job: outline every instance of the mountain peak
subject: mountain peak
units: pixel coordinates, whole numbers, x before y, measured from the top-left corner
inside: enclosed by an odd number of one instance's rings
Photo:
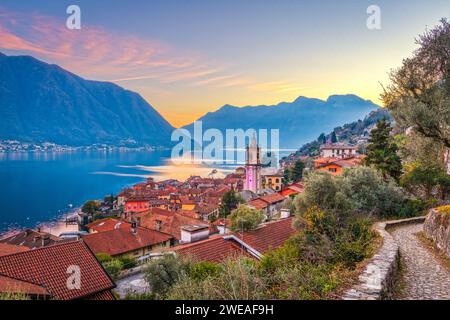
[[[354,94],[347,94],[343,95],[330,95],[327,100],[327,103],[363,103],[368,102],[368,101]]]
[[[85,80],[78,76],[56,65],[47,63],[30,56],[7,56],[1,55],[0,64],[1,71],[0,78],[0,105],[9,107],[0,109],[0,138],[32,142],[49,142],[74,146],[86,146],[94,144],[125,145],[137,145],[166,146],[170,145],[170,134],[173,129],[169,123],[138,94],[111,83]]]

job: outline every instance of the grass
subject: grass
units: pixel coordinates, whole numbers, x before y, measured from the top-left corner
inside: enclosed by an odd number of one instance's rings
[[[372,240],[370,245],[369,252],[367,258],[357,264],[353,270],[348,270],[345,272],[344,281],[336,290],[334,294],[335,297],[342,297],[345,293],[347,291],[353,287],[353,286],[357,285],[359,281],[359,277],[370,262],[373,256],[379,251],[383,244],[383,238],[377,233]]]

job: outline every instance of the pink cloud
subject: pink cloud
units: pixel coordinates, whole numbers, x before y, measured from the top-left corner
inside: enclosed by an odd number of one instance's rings
[[[278,92],[295,91],[299,89],[298,85],[285,81],[278,81],[266,82],[230,72],[225,64],[211,60],[197,53],[188,53],[175,49],[160,41],[145,39],[135,36],[125,35],[107,31],[97,26],[83,24],[81,30],[69,30],[66,26],[65,21],[35,13],[20,13],[8,11],[0,7],[0,50],[7,50],[30,54],[49,61],[88,78],[103,79],[115,82],[136,81],[152,79],[162,84],[169,84],[178,82],[194,86],[206,86],[218,88],[238,87],[242,89],[253,91],[267,91]]]

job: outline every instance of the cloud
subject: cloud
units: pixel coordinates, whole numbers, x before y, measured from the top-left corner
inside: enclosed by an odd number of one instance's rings
[[[262,81],[253,77],[231,72],[229,66],[225,63],[214,61],[198,53],[184,52],[158,40],[150,39],[108,31],[98,26],[82,24],[82,30],[70,30],[66,28],[65,20],[43,15],[35,12],[31,13],[21,13],[8,11],[0,7],[0,50],[14,51],[33,55],[59,65],[69,70],[89,78],[115,82],[139,81],[152,80],[164,85],[175,83],[180,83],[190,86],[218,88],[238,87],[243,90],[262,92],[282,93],[302,90],[299,86],[287,80],[273,81]]]

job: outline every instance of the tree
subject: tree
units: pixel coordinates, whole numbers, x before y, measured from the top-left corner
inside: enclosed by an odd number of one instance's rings
[[[83,204],[83,205],[81,209],[82,212],[88,214],[94,214],[100,207],[100,202],[95,200],[90,200]]]
[[[390,72],[390,84],[385,90],[382,96],[383,102],[391,112],[398,126],[404,129],[410,128],[422,136],[433,140],[438,144],[450,149],[450,24],[446,19],[442,19],[440,24],[432,29],[427,31],[415,41],[420,47],[414,52],[412,57],[403,60],[403,64],[400,68]]]
[[[255,229],[258,225],[264,221],[266,217],[260,210],[253,209],[245,205],[242,205],[232,213],[230,217],[230,229],[235,232],[242,231],[246,231]]]
[[[400,158],[397,153],[398,149],[397,145],[394,143],[393,138],[389,135],[392,129],[388,123],[383,119],[377,123],[377,127],[372,130],[367,149],[367,156],[364,160],[364,163],[369,166],[373,166],[381,172],[386,179],[389,176],[393,177],[397,182],[401,174],[402,167]]]
[[[296,212],[303,216],[311,208],[315,208],[333,215],[340,223],[352,217],[353,214],[368,216],[385,217],[396,216],[401,209],[406,200],[403,192],[395,183],[392,179],[386,181],[376,169],[368,167],[361,166],[350,169],[345,169],[341,175],[334,177],[327,173],[315,171],[308,174],[305,178],[305,191],[296,197],[295,202]]]
[[[292,168],[290,168],[289,176],[289,180],[295,182],[301,179],[302,179],[303,173],[305,166],[304,162],[300,160],[297,160]]]
[[[435,166],[431,166],[417,162],[407,164],[405,173],[401,179],[401,185],[416,196],[423,197],[427,200],[432,199],[434,190],[441,195],[441,198],[444,198],[450,186],[450,179],[443,167]]]
[[[326,135],[323,133],[321,133],[317,140],[319,143],[320,144],[326,144]]]
[[[145,265],[144,272],[145,279],[148,284],[157,298],[164,298],[171,287],[189,275],[192,264],[189,258],[180,257],[169,254],[165,254],[163,257],[151,260]]]
[[[230,190],[224,194],[221,200],[221,204],[219,208],[220,216],[224,218],[228,216],[231,212],[233,210],[237,208],[239,203],[243,203],[243,199],[233,190]]]
[[[333,131],[331,135],[331,143],[336,143],[338,142],[337,137],[335,132]]]

